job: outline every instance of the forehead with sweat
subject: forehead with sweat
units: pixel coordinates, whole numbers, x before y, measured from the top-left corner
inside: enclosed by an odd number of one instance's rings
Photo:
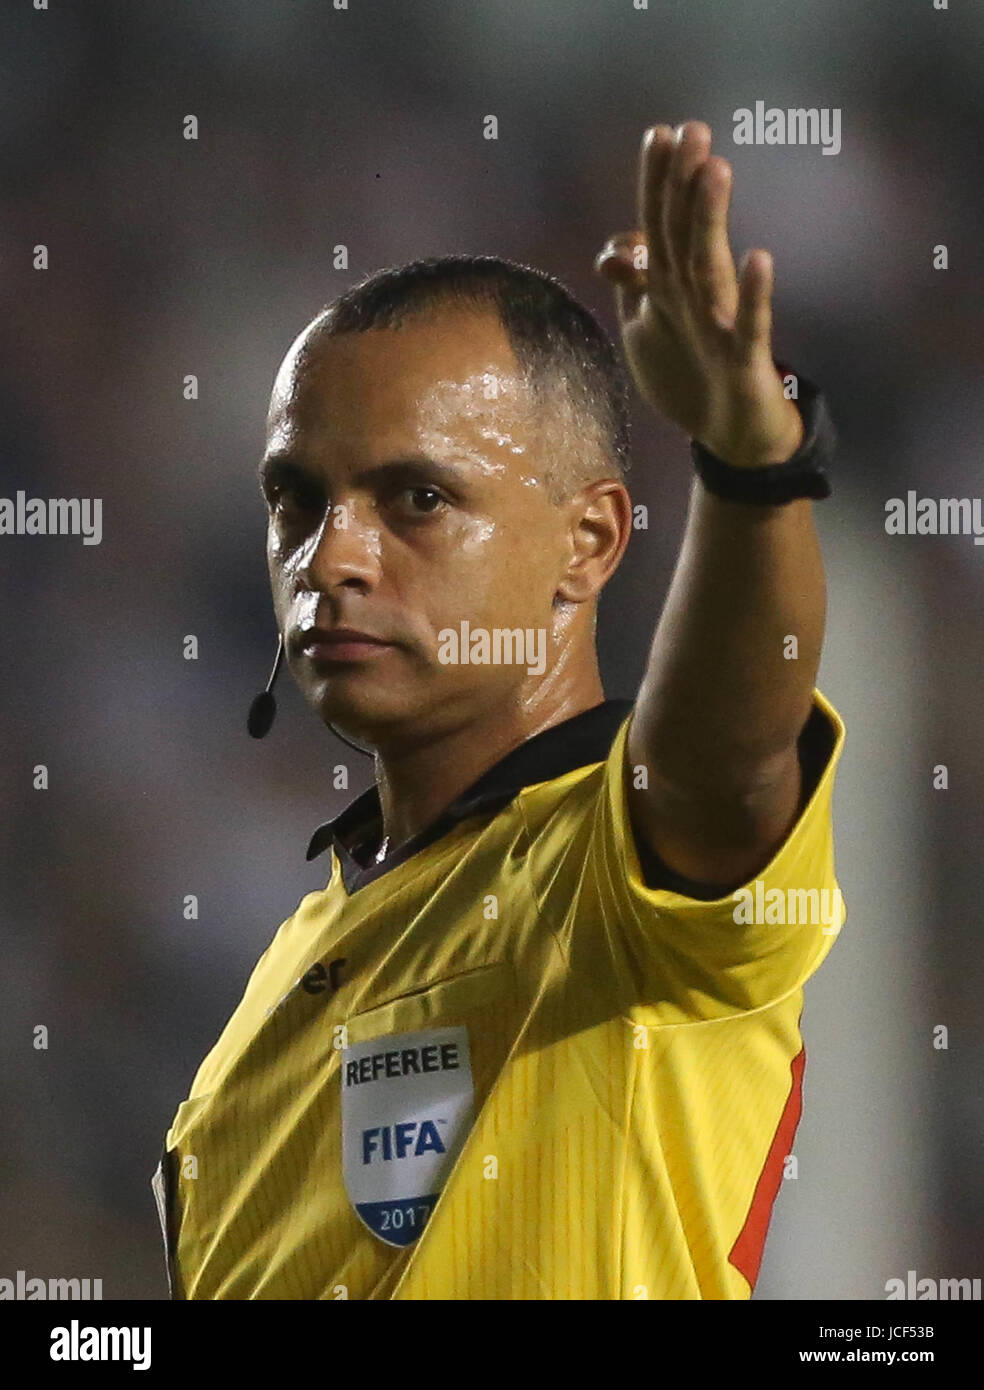
[[[443,306],[414,314],[397,325],[331,335],[329,315],[318,315],[295,340],[280,366],[271,397],[268,425],[269,449],[292,447],[299,431],[339,436],[348,429],[403,431],[403,444],[439,459],[457,458],[483,474],[508,468],[527,487],[540,489],[552,503],[559,503],[587,479],[603,476],[595,422],[558,371],[549,367],[534,378],[519,364],[502,323],[492,310]]]

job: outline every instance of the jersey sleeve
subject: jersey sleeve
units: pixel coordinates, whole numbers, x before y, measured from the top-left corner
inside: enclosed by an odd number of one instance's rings
[[[671,873],[638,847],[628,813],[624,766],[629,717],[623,721],[572,831],[569,848],[578,858],[574,892],[563,915],[559,941],[574,969],[598,978],[612,971],[624,997],[660,1008],[665,1022],[718,1018],[765,1007],[799,988],[824,960],[847,916],[835,874],[832,819],[832,784],[845,737],[844,723],[832,705],[815,689],[813,707],[799,743],[805,787],[813,786],[792,828],[767,865],[743,886],[720,897],[706,897],[698,886]]]

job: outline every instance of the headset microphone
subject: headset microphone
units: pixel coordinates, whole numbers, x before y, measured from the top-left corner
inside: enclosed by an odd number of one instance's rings
[[[248,713],[247,724],[248,731],[251,736],[258,739],[266,736],[273,724],[276,713],[276,701],[272,692],[282,664],[284,653],[284,643],[282,633],[278,641],[278,648],[274,666],[265,690],[256,695],[252,702]],[[356,751],[368,757],[375,757],[374,751],[354,743],[331,724],[327,725],[338,738]]]
[[[249,734],[255,738],[264,738],[272,726],[276,713],[276,702],[272,689],[279,673],[283,658],[284,650],[283,636],[280,635],[275,663],[265,690],[257,695],[252,702],[248,713],[247,726]]]

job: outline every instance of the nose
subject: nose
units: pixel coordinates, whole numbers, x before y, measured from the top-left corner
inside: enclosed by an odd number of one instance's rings
[[[297,576],[300,587],[317,592],[326,592],[343,585],[369,591],[378,581],[380,570],[380,537],[378,527],[369,520],[360,520],[351,505],[337,505],[328,509],[318,529],[307,541],[297,566]]]

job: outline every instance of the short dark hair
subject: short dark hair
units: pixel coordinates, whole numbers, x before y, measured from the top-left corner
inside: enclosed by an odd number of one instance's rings
[[[414,261],[370,274],[326,306],[313,322],[314,338],[396,326],[412,316],[451,303],[496,312],[518,364],[538,402],[548,402],[553,392],[564,391],[578,421],[589,426],[596,442],[588,478],[585,463],[559,460],[551,480],[554,493],[568,492],[602,474],[599,470],[607,465],[618,478],[624,479],[630,463],[629,398],[627,377],[612,342],[602,325],[557,278],[532,267],[493,256],[450,255]]]

